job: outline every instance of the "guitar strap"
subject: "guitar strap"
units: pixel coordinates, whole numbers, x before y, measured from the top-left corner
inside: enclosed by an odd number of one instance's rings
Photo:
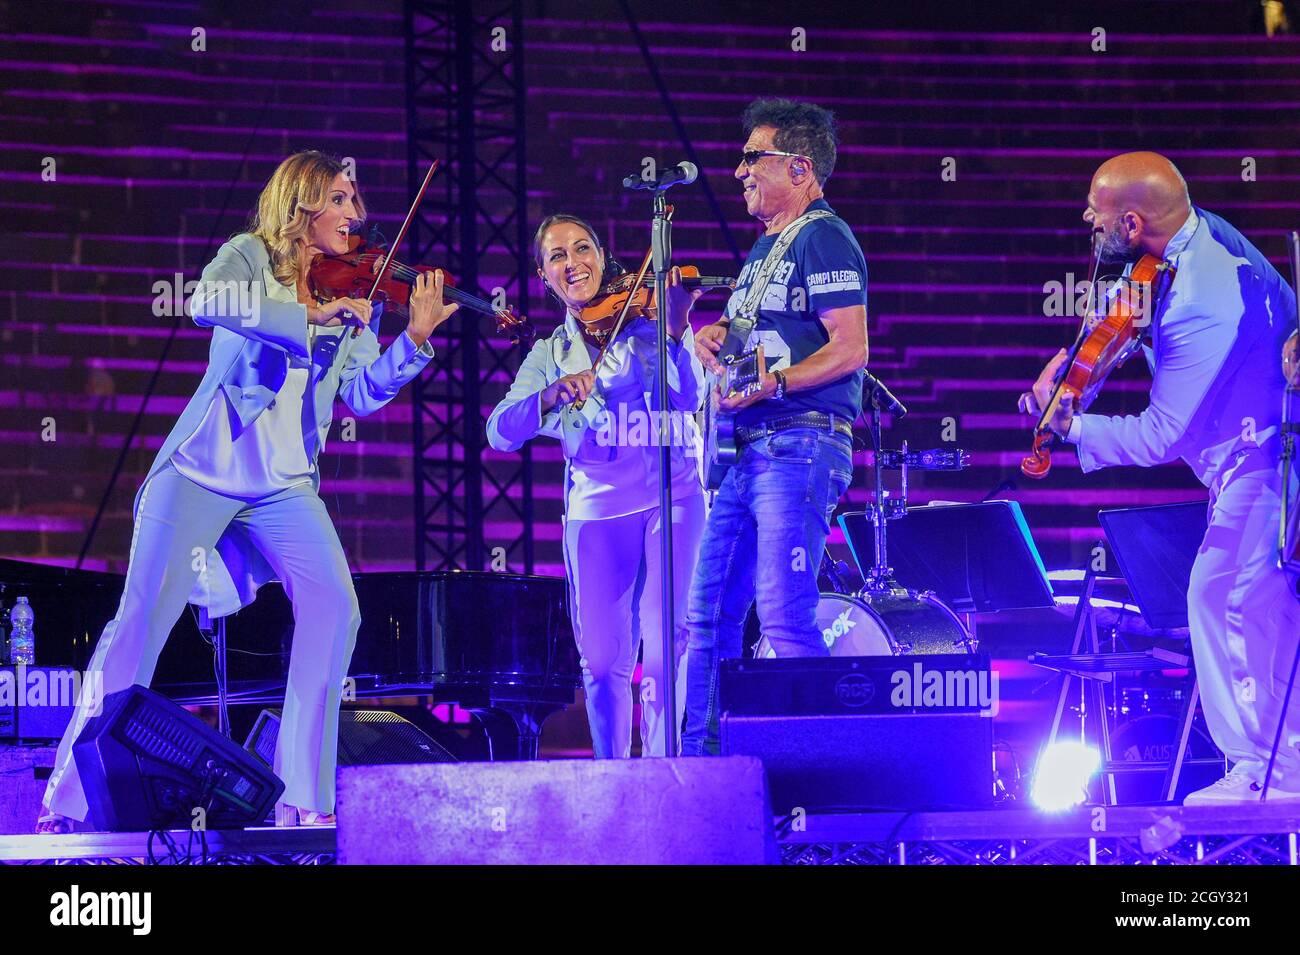
[[[778,235],[776,240],[757,272],[743,302],[730,322],[729,329],[720,352],[720,357],[735,357],[744,351],[752,331],[758,320],[759,304],[786,252],[804,226],[815,220],[833,216],[832,212],[822,209],[804,213],[786,226]]]

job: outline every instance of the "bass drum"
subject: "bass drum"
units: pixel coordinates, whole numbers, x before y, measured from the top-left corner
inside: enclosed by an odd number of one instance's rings
[[[901,594],[869,594],[850,596],[832,593],[821,593],[817,609],[817,623],[831,656],[880,656],[906,654],[961,654],[973,652],[974,647],[965,627],[955,613],[930,592],[908,592]],[[772,658],[776,656],[766,637],[761,637],[753,649],[755,658]]]

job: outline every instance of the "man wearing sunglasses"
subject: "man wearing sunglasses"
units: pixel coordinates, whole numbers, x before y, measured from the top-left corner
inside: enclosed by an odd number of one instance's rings
[[[866,264],[858,242],[822,196],[835,164],[837,138],[833,114],[817,105],[765,98],[751,103],[742,117],[746,140],[734,174],[743,191],[747,211],[762,223],[762,234],[752,249],[721,320],[696,334],[696,350],[707,368],[720,374],[718,354],[754,284],[756,319],[747,346],[761,346],[759,389],[751,395],[723,397],[720,409],[736,412],[737,460],[718,489],[704,533],[688,607],[687,699],[682,755],[701,755],[718,750],[717,672],[720,659],[741,656],[744,620],[756,600],[760,627],[778,656],[823,656],[829,653],[814,619],[819,598],[817,576],[831,517],[852,476],[852,424],[860,409],[864,366],[867,360]],[[824,215],[804,221],[787,244],[780,234],[809,212]],[[777,262],[764,264],[774,247],[785,247]]]

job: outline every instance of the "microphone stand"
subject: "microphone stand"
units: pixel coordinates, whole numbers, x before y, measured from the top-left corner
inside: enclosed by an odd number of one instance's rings
[[[1296,448],[1296,435],[1300,430],[1300,425],[1295,421],[1293,401],[1298,389],[1289,379],[1284,390],[1282,426],[1283,434],[1281,503],[1279,546],[1279,567],[1288,581],[1293,596],[1300,598],[1296,583],[1291,578],[1291,555],[1288,551],[1288,532],[1292,517],[1291,477],[1295,462]],[[1300,666],[1300,642],[1298,642],[1280,712],[1261,791],[1261,803],[1266,802],[1268,796],[1290,704]],[[1293,285],[1300,283],[1300,232],[1292,232],[1288,237],[1288,250],[1292,273]],[[1300,299],[1297,303],[1297,334],[1300,334]]]
[[[653,209],[651,255],[655,278],[655,300],[658,305],[657,355],[658,359],[657,402],[659,410],[659,462],[660,508],[661,630],[663,669],[665,686],[659,689],[662,694],[665,756],[677,756],[679,727],[677,723],[676,686],[677,661],[676,657],[674,585],[675,581],[672,518],[671,405],[668,380],[668,349],[666,292],[672,253],[672,223],[665,196],[666,186],[653,189]]]

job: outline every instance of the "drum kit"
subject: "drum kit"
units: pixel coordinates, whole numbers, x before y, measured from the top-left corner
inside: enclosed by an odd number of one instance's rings
[[[865,512],[873,526],[875,560],[873,566],[860,566],[865,581],[861,589],[848,593],[841,574],[832,572],[825,574],[840,591],[821,593],[816,614],[817,624],[831,656],[882,656],[912,654],[964,654],[976,652],[976,640],[957,614],[933,592],[908,589],[897,582],[887,556],[887,522],[907,516],[908,470],[961,470],[969,466],[969,454],[959,449],[910,451],[905,441],[901,450],[882,449],[882,411],[888,411],[894,420],[906,414],[906,408],[877,380],[868,373],[865,384],[871,409],[870,430],[874,450],[874,499]],[[893,496],[885,490],[885,470],[901,471],[899,494]],[[752,649],[757,659],[776,656],[766,637],[761,637]]]

